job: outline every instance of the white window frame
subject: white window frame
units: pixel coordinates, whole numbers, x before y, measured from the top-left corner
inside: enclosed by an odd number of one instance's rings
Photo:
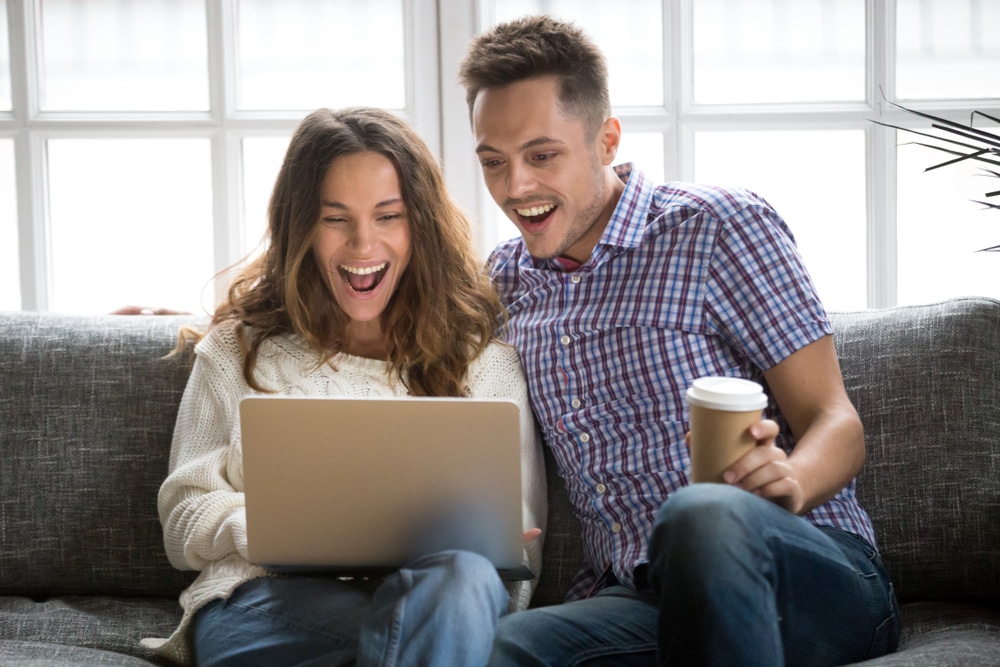
[[[965,123],[973,109],[1000,115],[1000,99],[912,101],[895,99],[895,0],[866,0],[866,89],[864,102],[733,105],[694,105],[692,46],[693,0],[662,0],[664,59],[664,88],[666,103],[661,107],[613,107],[628,132],[663,132],[666,180],[692,180],[694,176],[694,133],[704,130],[863,130],[866,140],[867,306],[874,309],[897,305],[896,188],[896,131],[870,122],[876,120],[902,126],[917,126],[915,118],[884,103],[902,101],[904,106]],[[443,119],[443,154],[450,167],[450,185],[463,204],[483,221],[479,233],[486,251],[494,235],[494,204],[479,181],[464,95],[452,90],[459,60],[469,38],[492,25],[496,0],[440,0],[442,15],[454,17],[442,31]]]
[[[36,37],[40,0],[7,0],[13,111],[0,113],[0,138],[14,139],[22,310],[48,310],[51,276],[45,146],[49,138],[142,137],[197,137],[211,140],[215,269],[220,272],[241,257],[243,245],[241,147],[243,137],[290,135],[303,112],[249,112],[235,110],[236,72],[233,47],[235,0],[206,0],[210,97],[210,112],[145,113],[41,112],[38,92],[39,52]],[[864,132],[866,145],[867,263],[867,306],[877,309],[897,304],[896,221],[896,132],[871,122],[875,119],[903,126],[916,126],[918,120],[884,103],[883,99],[964,123],[973,109],[1000,116],[1000,99],[913,101],[895,99],[895,0],[866,0],[866,96],[863,102],[838,104],[724,105],[692,105],[691,30],[694,0],[662,0],[665,105],[658,107],[614,107],[627,131],[663,133],[666,180],[691,180],[694,176],[694,134],[700,130],[853,129]],[[406,40],[406,106],[399,114],[412,124],[441,158],[449,188],[477,222],[474,235],[483,253],[489,251],[496,236],[494,204],[483,186],[475,154],[464,93],[457,81],[457,67],[470,38],[492,25],[496,0],[403,0]],[[216,297],[221,298],[227,286],[217,280]]]
[[[47,311],[50,303],[51,265],[47,183],[46,142],[54,138],[207,138],[211,141],[215,272],[221,271],[240,259],[243,252],[242,138],[256,136],[289,136],[306,112],[237,111],[236,107],[235,0],[206,0],[210,111],[206,112],[45,112],[40,109],[39,85],[40,59],[38,36],[41,0],[6,0],[10,51],[12,112],[0,112],[0,138],[13,138],[14,143],[22,310]],[[405,109],[398,111],[439,155],[441,143],[437,7],[432,0],[401,0],[404,14],[406,78]],[[227,286],[219,279],[215,284],[216,299],[222,298]]]

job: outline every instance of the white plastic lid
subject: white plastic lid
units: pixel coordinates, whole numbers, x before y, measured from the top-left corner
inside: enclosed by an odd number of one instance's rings
[[[768,400],[761,385],[750,380],[728,377],[710,376],[696,379],[686,393],[687,399],[690,404],[717,410],[739,412],[765,409]]]

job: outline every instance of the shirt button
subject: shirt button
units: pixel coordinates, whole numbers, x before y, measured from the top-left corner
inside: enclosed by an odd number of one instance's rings
[[[573,275],[570,277],[570,281],[575,284],[576,284],[580,283],[581,279],[582,278],[578,275]]]
[[[602,494],[606,492],[607,488],[603,483],[598,483],[594,489],[598,492],[596,493]]]
[[[584,443],[585,443],[589,442],[591,438],[590,438],[589,434],[585,433],[584,433],[579,436],[579,440]]]
[[[621,532],[622,528],[621,524],[617,523],[619,522],[614,522],[611,526],[611,528],[612,532],[616,534]]]
[[[564,335],[560,337],[560,341],[562,345],[567,346],[571,343],[571,339],[568,335]]]
[[[572,399],[571,404],[573,408],[577,408],[581,407],[582,403],[579,398],[576,398]]]

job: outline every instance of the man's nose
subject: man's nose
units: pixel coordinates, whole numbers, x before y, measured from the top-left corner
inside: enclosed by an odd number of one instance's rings
[[[509,166],[507,171],[506,188],[506,193],[509,198],[517,199],[533,192],[535,188],[535,182],[531,170],[528,166],[516,161],[512,161]]]

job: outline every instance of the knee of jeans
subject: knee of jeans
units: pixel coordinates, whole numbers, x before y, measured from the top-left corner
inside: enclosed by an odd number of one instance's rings
[[[472,582],[493,580],[498,577],[495,567],[489,559],[482,555],[471,551],[459,550],[440,552],[444,565],[449,571],[451,576],[458,580],[468,580]]]
[[[749,519],[753,512],[752,505],[761,499],[738,488],[723,484],[708,484],[693,484],[678,490],[661,506],[654,525],[654,542],[689,546],[692,539],[732,535],[734,530],[742,529],[751,523]]]
[[[484,556],[475,552],[462,550],[448,550],[422,557],[410,565],[411,569],[428,571],[442,586],[467,593],[478,591],[487,598],[492,597],[498,605],[506,607],[507,595],[496,569],[492,562]]]

